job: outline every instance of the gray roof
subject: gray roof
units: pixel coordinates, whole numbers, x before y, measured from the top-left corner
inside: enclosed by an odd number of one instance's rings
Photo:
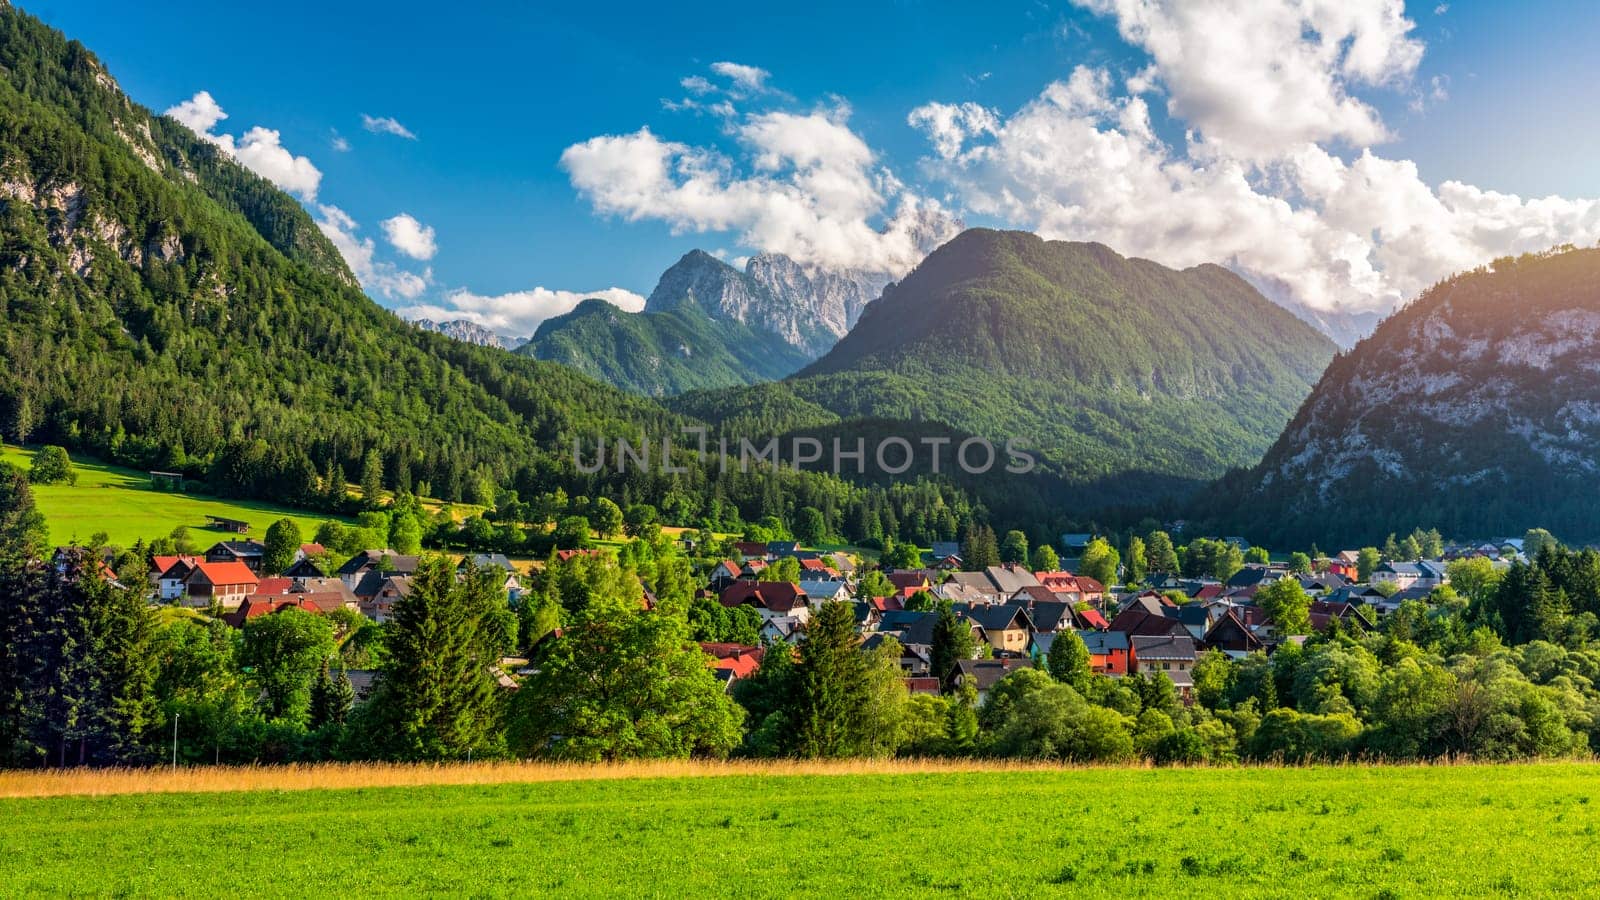
[[[1165,660],[1194,660],[1196,656],[1194,641],[1189,635],[1132,635],[1131,640],[1135,653],[1140,660],[1156,659]]]
[[[988,632],[995,632],[1017,627],[1032,631],[1032,622],[1024,608],[1013,605],[996,605],[956,603],[952,605],[955,612],[980,625]]]
[[[1125,651],[1129,649],[1129,639],[1127,634],[1123,632],[1107,631],[1080,631],[1079,636],[1092,654],[1104,655],[1115,650]]]

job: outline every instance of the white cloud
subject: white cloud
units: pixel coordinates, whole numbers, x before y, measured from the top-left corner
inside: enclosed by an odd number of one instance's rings
[[[341,253],[347,264],[365,289],[392,300],[414,300],[426,292],[432,280],[431,270],[425,270],[420,274],[400,269],[394,264],[376,259],[374,240],[360,237],[358,223],[339,207],[319,204],[317,225]]]
[[[778,111],[751,115],[729,127],[743,154],[743,164],[714,149],[663,140],[645,127],[630,134],[595,137],[567,148],[560,159],[574,186],[601,213],[621,216],[630,221],[655,220],[667,222],[676,233],[736,231],[741,244],[788,255],[804,263],[902,273],[922,259],[931,227],[934,239],[947,238],[953,229],[937,203],[912,195],[878,160],[866,143],[847,126],[849,108],[842,104],[805,114]],[[881,229],[871,223],[887,220]]]
[[[969,102],[958,104],[931,103],[914,109],[908,116],[908,124],[925,132],[933,142],[936,152],[943,158],[948,159],[958,155],[967,139],[984,134],[992,134],[998,129],[999,119],[994,112],[976,103]]]
[[[736,89],[752,93],[764,92],[766,82],[771,73],[758,67],[723,61],[713,63],[710,67],[712,72],[730,80]],[[685,87],[689,86],[686,82]]]
[[[388,241],[396,250],[416,260],[427,260],[432,258],[437,251],[434,228],[423,224],[411,215],[403,212],[391,218],[384,220],[381,224]]]
[[[330,148],[336,152],[342,153],[347,152],[351,149],[350,142],[336,131],[332,131],[330,139]]]
[[[1183,155],[1153,136],[1142,97],[1109,95],[1109,79],[1080,69],[1068,81],[1051,84],[1021,110],[978,133],[962,130],[959,152],[950,154],[951,131],[931,104],[911,120],[928,135],[935,154],[923,163],[929,175],[949,183],[968,210],[1032,229],[1049,238],[1101,241],[1124,253],[1146,256],[1176,267],[1219,261],[1249,275],[1286,282],[1301,301],[1320,309],[1387,310],[1442,277],[1507,253],[1600,240],[1600,203],[1554,197],[1528,200],[1452,182],[1430,189],[1412,162],[1386,160],[1366,150],[1348,164],[1315,143],[1305,142],[1268,162],[1216,153]]]
[[[715,89],[711,82],[702,76],[697,75],[682,78],[680,84],[683,88],[693,94],[702,95],[710,92]]]
[[[165,114],[186,126],[200,136],[208,136],[215,125],[228,116],[209,92],[202,90],[189,99],[166,110]]]
[[[1194,151],[1258,160],[1278,158],[1305,143],[1336,141],[1359,148],[1386,141],[1390,135],[1374,107],[1349,93],[1352,87],[1404,84],[1414,75],[1425,48],[1409,35],[1415,24],[1405,16],[1403,0],[1275,0],[1241,3],[1224,0],[1073,0],[1079,5],[1114,18],[1124,39],[1148,52],[1152,65],[1139,77],[1142,88],[1158,84],[1166,91],[1168,113],[1190,124],[1203,147]]]
[[[569,312],[583,299],[596,298],[604,300],[627,312],[638,312],[644,308],[645,298],[633,292],[615,287],[589,292],[575,292],[537,287],[532,289],[491,296],[477,294],[467,290],[452,291],[438,304],[418,304],[397,311],[407,319],[427,318],[437,321],[466,319],[508,337],[525,338],[532,335],[543,320]]]
[[[417,140],[416,135],[393,117],[375,117],[364,113],[360,116],[364,127],[368,131],[374,133],[383,133],[393,135],[410,140]]]
[[[280,132],[259,126],[253,127],[240,136],[214,133],[212,129],[228,116],[208,91],[200,91],[192,98],[168,109],[165,114],[185,125],[202,138],[214,144],[241,164],[284,189],[298,194],[308,201],[315,201],[321,180],[321,173],[305,156],[296,156],[282,145]]]

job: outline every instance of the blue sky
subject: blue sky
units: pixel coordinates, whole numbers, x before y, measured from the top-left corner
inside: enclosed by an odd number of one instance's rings
[[[388,306],[460,310],[506,332],[524,330],[575,295],[613,287],[646,295],[662,270],[691,247],[738,257],[778,248],[814,263],[904,269],[903,246],[863,255],[840,251],[863,226],[881,231],[908,201],[972,223],[1028,228],[1056,238],[1094,239],[1180,266],[1214,258],[1262,280],[1285,280],[1296,297],[1318,307],[1383,308],[1457,266],[1570,238],[1592,244],[1600,215],[1584,198],[1600,197],[1600,129],[1592,49],[1600,35],[1600,11],[1590,4],[1408,3],[1400,25],[1382,0],[1351,0],[1371,14],[1332,56],[1310,52],[1283,86],[1266,62],[1305,50],[1280,2],[1242,3],[1231,13],[1177,15],[1156,0],[1089,0],[1085,3],[821,3],[762,13],[747,4],[547,4],[548,10],[469,4],[279,2],[265,7],[168,1],[157,15],[98,0],[35,0],[22,6],[95,50],[134,99],[160,112],[206,91],[227,115],[214,129],[237,137],[256,125],[279,132],[282,147],[321,173],[312,210],[336,206],[355,245],[371,240],[369,291]],[[620,166],[663,152],[672,170],[664,182],[625,196],[598,197],[582,180],[614,184]],[[933,126],[912,127],[907,116],[932,104],[975,104],[983,116],[956,117],[950,154],[939,153]],[[1324,106],[1290,129],[1291,106],[1237,115],[1280,88],[1292,95],[1307,85],[1329,87]],[[390,244],[380,223],[403,213],[432,230],[436,250],[422,260]],[[644,128],[653,140],[608,146],[564,167],[563,152],[604,136],[639,136]],[[710,166],[715,196],[686,196],[682,165]],[[1218,43],[1215,35],[1265,32],[1287,21],[1288,48],[1263,39]],[[768,73],[744,86],[711,70],[725,61]],[[801,225],[762,212],[770,195],[805,210]],[[394,118],[415,138],[366,130],[362,115]],[[1296,246],[1265,254],[1251,245],[1272,234],[1293,233]],[[840,158],[802,160],[811,134]],[[1127,116],[1130,102],[1147,112],[1148,137]],[[1353,62],[1356,46],[1383,46],[1372,60]],[[1549,194],[1563,199],[1556,210],[1526,203]],[[683,81],[698,76],[717,87],[697,93]],[[842,162],[860,143],[871,159]],[[1238,83],[1215,83],[1239,62]]]

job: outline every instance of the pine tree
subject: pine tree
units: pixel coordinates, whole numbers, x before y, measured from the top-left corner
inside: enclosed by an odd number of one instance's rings
[[[937,621],[933,627],[930,660],[930,673],[943,682],[960,661],[972,659],[977,650],[970,624],[956,615],[948,602],[940,605]]]
[[[1150,533],[1145,540],[1145,551],[1147,567],[1150,572],[1172,575],[1180,574],[1180,564],[1170,535],[1164,531],[1157,530]]]
[[[316,729],[329,725],[342,725],[355,701],[354,688],[343,665],[339,665],[336,673],[325,661],[312,688],[310,714],[310,728]]]
[[[387,643],[388,655],[375,696],[367,706],[366,741],[373,756],[405,760],[448,759],[495,754],[499,749],[496,709],[496,684],[490,669],[499,658],[489,620],[497,604],[504,606],[503,592],[493,579],[473,569],[458,583],[454,566],[445,558],[431,557],[419,564],[410,593],[396,602]]]
[[[101,577],[99,559],[82,549],[68,549],[44,568],[22,603],[26,607],[13,637],[18,694],[15,760],[22,765],[103,765],[136,763],[143,754],[142,740],[154,717],[152,689],[155,674],[150,650],[151,624],[145,604],[133,592]]]
[[[854,755],[862,741],[860,722],[867,665],[855,628],[854,613],[848,604],[827,602],[809,623],[800,647],[800,660],[796,668],[798,695],[792,722],[795,728],[794,748],[798,755],[806,757],[840,757]]]
[[[370,450],[364,458],[360,483],[363,502],[370,509],[380,508],[383,504],[382,462],[376,450]]]

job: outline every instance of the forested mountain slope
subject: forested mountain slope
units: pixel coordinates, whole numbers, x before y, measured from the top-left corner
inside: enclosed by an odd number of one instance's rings
[[[1290,416],[1336,348],[1324,337],[1219,265],[1176,271],[1146,260],[1124,258],[1103,245],[1045,241],[1031,234],[973,229],[935,251],[914,271],[866,309],[856,327],[828,353],[777,388],[697,394],[675,402],[674,407],[716,421],[780,423],[796,430],[864,419],[936,422],[1001,443],[1008,437],[1024,438],[1067,483],[1089,487],[1080,502],[1107,505],[1186,494],[1231,466],[1254,462]]]
[[[1325,541],[1328,546],[1380,541],[1388,532],[1431,527],[1462,539],[1520,535],[1531,526],[1548,527],[1566,540],[1600,540],[1600,448],[1600,249],[1569,250],[1497,260],[1491,267],[1449,278],[1382,323],[1373,335],[1336,360],[1257,468],[1234,474],[1205,497],[1195,514],[1219,519],[1247,536],[1258,534],[1289,542]]]

